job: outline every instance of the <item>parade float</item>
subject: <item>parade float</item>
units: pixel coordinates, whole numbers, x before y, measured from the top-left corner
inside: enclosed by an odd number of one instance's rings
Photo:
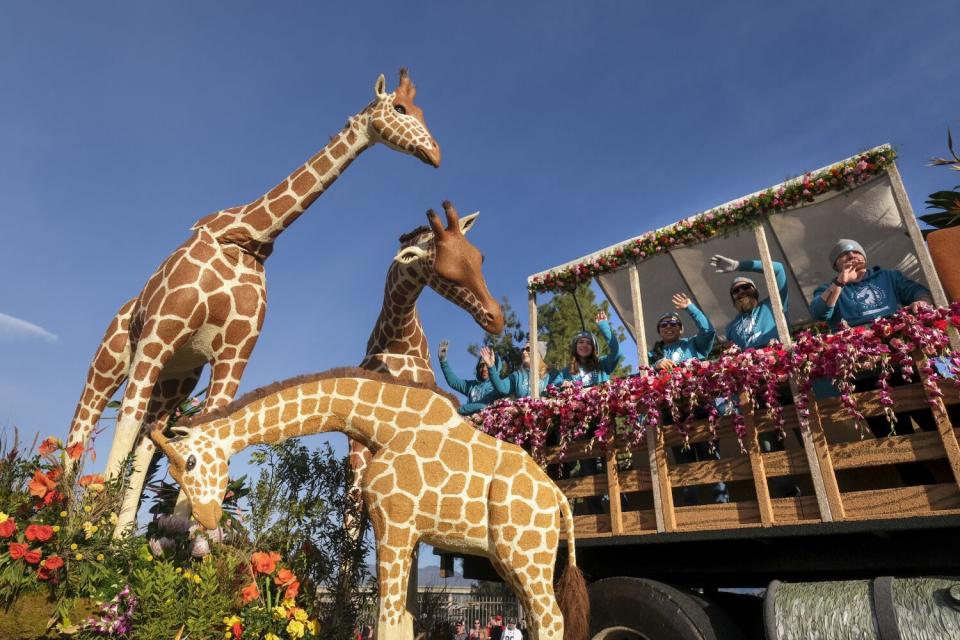
[[[638,373],[593,387],[550,388],[544,396],[500,401],[475,416],[479,429],[527,448],[548,469],[573,504],[579,563],[591,584],[591,636],[608,640],[760,637],[761,620],[768,639],[805,638],[959,637],[960,563],[951,547],[960,529],[960,389],[955,381],[960,304],[949,305],[921,235],[889,146],[883,146],[528,277],[531,336],[537,334],[537,297],[570,294],[578,284],[596,281],[637,344]],[[760,298],[770,295],[779,341],[758,349],[725,349],[709,360],[688,360],[665,372],[651,367],[647,353],[672,293],[685,292],[722,332],[735,313],[727,293],[732,276],[715,274],[709,258],[717,254],[761,261],[763,274],[757,277]],[[831,332],[814,322],[808,310],[816,287],[835,278],[827,254],[838,238],[858,238],[873,265],[896,269],[929,288],[935,306],[903,310],[868,325]],[[723,482],[729,490],[730,502],[680,504],[692,491],[706,497],[711,486]],[[674,451],[705,442],[717,455],[694,462],[677,462]],[[774,260],[785,265],[790,305],[784,311],[772,267]],[[465,556],[465,575],[490,576],[484,562]],[[875,437],[865,423],[888,420],[890,436]],[[837,392],[817,399],[816,379],[830,379]],[[743,594],[744,589],[765,589],[765,599]],[[781,447],[760,446],[771,432]],[[865,389],[861,380],[870,370],[877,376]]]

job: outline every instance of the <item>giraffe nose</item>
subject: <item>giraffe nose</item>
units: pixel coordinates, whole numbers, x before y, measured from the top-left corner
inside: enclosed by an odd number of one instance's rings
[[[435,168],[439,168],[441,161],[441,151],[438,144],[434,141],[430,149],[426,149],[422,147],[418,148],[416,155],[419,159]]]
[[[491,301],[491,304],[487,306],[486,311],[487,319],[483,326],[484,330],[492,334],[500,334],[503,330],[505,323],[500,305],[495,301]]]

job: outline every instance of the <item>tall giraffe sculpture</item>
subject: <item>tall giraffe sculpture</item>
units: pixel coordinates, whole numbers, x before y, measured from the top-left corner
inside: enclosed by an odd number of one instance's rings
[[[416,157],[437,168],[441,162],[440,149],[427,127],[421,110],[413,102],[416,90],[406,70],[402,69],[396,91],[387,93],[383,75],[376,80],[374,101],[348,120],[344,128],[320,151],[263,196],[246,205],[222,210],[202,218],[192,228],[193,234],[158,267],[138,296],[125,304],[112,321],[94,357],[68,436],[68,444],[86,443],[111,395],[126,381],[107,467],[107,475],[115,478],[139,437],[131,480],[121,512],[117,532],[134,521],[147,466],[153,454],[153,443],[141,433],[141,427],[162,413],[171,413],[192,391],[205,364],[211,364],[211,378],[204,411],[231,402],[260,332],[266,310],[265,262],[276,240],[340,175],[360,153],[378,143]]]
[[[406,588],[412,550],[419,540],[446,550],[487,557],[518,596],[526,613],[530,637],[539,640],[582,640],[586,638],[589,603],[582,574],[576,566],[573,518],[567,499],[535,461],[518,446],[498,440],[473,428],[457,413],[448,395],[429,387],[358,369],[342,369],[293,379],[256,390],[228,406],[188,420],[188,434],[168,440],[159,428],[150,435],[168,458],[170,471],[190,499],[193,515],[206,528],[218,527],[227,483],[229,457],[251,445],[279,442],[289,438],[333,431],[345,433],[375,452],[361,483],[364,501],[370,515],[376,541],[380,606],[377,640],[413,640],[413,620],[405,610]],[[561,525],[567,540],[567,565],[560,579],[559,605],[554,593],[553,578]]]

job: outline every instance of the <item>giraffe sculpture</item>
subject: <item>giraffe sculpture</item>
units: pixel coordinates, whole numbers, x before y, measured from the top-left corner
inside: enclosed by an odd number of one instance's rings
[[[497,334],[502,331],[504,322],[501,307],[489,293],[482,271],[483,255],[464,236],[476,222],[479,212],[460,218],[452,202],[444,201],[443,206],[447,220],[446,229],[433,209],[427,212],[429,227],[420,227],[399,237],[401,246],[387,274],[382,309],[368,341],[366,355],[360,365],[362,369],[389,374],[398,379],[434,385],[435,380],[430,361],[428,342],[422,328],[416,306],[420,294],[427,285],[448,300],[468,311],[477,323],[487,332]],[[355,473],[351,493],[359,501],[359,481],[371,454],[361,443],[350,440],[350,463]]]
[[[532,458],[516,445],[498,440],[473,428],[458,415],[448,395],[432,388],[357,369],[342,369],[293,379],[256,390],[228,406],[188,420],[187,434],[168,440],[159,428],[150,434],[169,460],[170,472],[190,499],[194,516],[206,528],[218,527],[227,481],[229,457],[248,446],[338,430],[359,441],[375,453],[362,480],[363,499],[370,514],[376,541],[380,606],[377,640],[412,640],[412,617],[404,610],[411,552],[419,540],[446,550],[487,557],[518,596],[526,613],[531,637],[540,640],[586,640],[589,604],[583,577],[576,565],[573,518],[567,499]],[[567,565],[560,579],[559,606],[553,587],[554,568],[561,525],[567,537]]]
[[[276,240],[339,176],[361,152],[378,143],[417,157],[436,168],[440,163],[440,149],[427,128],[421,110],[413,102],[416,90],[406,70],[402,69],[397,90],[388,94],[382,74],[376,81],[374,100],[349,120],[343,129],[321,150],[270,191],[247,205],[222,210],[202,218],[192,228],[193,234],[159,266],[138,296],[125,304],[110,325],[96,353],[68,435],[68,444],[86,443],[111,395],[126,381],[112,446],[107,462],[107,476],[116,477],[139,437],[131,481],[120,515],[117,533],[134,521],[147,466],[153,454],[153,443],[141,433],[141,426],[152,422],[157,415],[171,412],[191,393],[205,364],[211,364],[211,378],[204,411],[231,402],[260,331],[266,310],[265,262]]]

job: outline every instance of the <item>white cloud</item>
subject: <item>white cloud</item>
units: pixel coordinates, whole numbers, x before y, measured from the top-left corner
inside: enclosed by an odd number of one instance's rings
[[[58,337],[41,327],[29,322],[15,317],[0,313],[0,340],[13,341],[25,338],[38,337],[48,342],[54,342],[58,340]]]

